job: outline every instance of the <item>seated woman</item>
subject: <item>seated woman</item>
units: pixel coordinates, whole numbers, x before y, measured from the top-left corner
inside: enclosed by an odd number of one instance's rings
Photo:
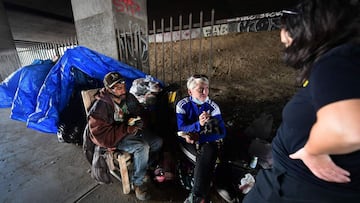
[[[187,156],[191,158],[195,164],[194,175],[194,185],[191,193],[185,202],[208,202],[208,195],[210,190],[211,178],[213,174],[219,148],[218,149],[219,144],[225,136],[226,132],[225,126],[221,114],[219,106],[208,97],[209,93],[209,79],[204,75],[192,75],[187,81],[188,96],[179,101],[176,106],[176,113],[178,129],[178,134],[181,138],[184,149],[188,152]]]

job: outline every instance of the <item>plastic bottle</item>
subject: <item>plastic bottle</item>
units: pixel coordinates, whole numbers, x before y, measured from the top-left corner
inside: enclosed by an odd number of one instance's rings
[[[258,157],[254,156],[251,161],[249,165],[251,167],[249,168],[255,169],[257,165],[258,159]]]

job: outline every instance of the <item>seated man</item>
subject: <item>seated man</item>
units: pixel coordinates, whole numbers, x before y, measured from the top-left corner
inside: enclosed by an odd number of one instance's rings
[[[140,200],[147,200],[151,197],[144,183],[144,177],[146,174],[148,164],[152,162],[156,154],[160,151],[163,142],[161,138],[153,135],[143,129],[143,122],[138,120],[143,112],[143,108],[135,97],[126,91],[125,79],[118,72],[109,72],[104,78],[104,88],[102,88],[96,96],[96,100],[89,111],[88,119],[88,123],[90,134],[90,138],[96,145],[107,148],[116,148],[127,152],[133,154],[134,166],[134,173],[132,177],[132,181],[134,185],[136,197]]]
[[[225,137],[226,129],[221,114],[219,106],[208,97],[209,91],[209,81],[207,77],[203,75],[193,75],[187,81],[187,87],[189,96],[184,98],[177,103],[176,108],[176,113],[178,129],[179,130],[178,134],[183,140],[183,146],[191,153],[194,158],[195,163],[194,176],[194,185],[191,193],[185,202],[207,202],[210,189],[211,180],[216,162],[219,148],[218,149],[219,142]]]

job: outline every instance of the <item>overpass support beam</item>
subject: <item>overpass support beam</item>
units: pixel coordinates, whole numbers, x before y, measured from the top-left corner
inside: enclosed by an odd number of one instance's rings
[[[145,72],[149,72],[148,49],[147,4],[147,0],[71,0],[76,31],[79,45],[87,47],[94,50],[118,60],[120,60]]]
[[[112,5],[112,0],[71,0],[77,37],[79,45],[86,47],[113,58],[118,60],[118,55],[116,43],[116,38],[114,25],[115,21]]]
[[[0,82],[13,72],[19,68],[21,66],[19,58],[16,49],[11,31],[9,24],[7,15],[2,1],[0,0]]]

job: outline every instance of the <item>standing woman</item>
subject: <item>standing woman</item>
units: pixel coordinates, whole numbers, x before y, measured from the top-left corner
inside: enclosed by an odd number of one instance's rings
[[[281,35],[281,41],[285,46],[285,63],[299,70],[298,80],[302,86],[283,109],[283,120],[272,143],[274,164],[272,169],[260,171],[256,177],[256,184],[243,200],[244,203],[295,203],[302,202],[325,203],[335,203],[339,202],[354,203],[360,201],[360,17],[359,0],[304,0],[292,11],[283,11]]]

